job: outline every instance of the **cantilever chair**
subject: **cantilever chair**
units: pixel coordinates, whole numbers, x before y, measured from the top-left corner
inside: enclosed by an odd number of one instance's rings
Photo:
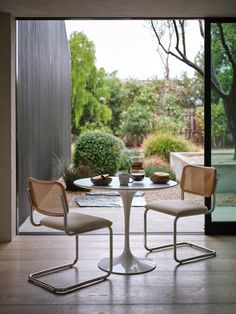
[[[51,228],[63,231],[70,236],[75,236],[75,260],[71,263],[47,269],[31,274],[27,280],[56,294],[63,294],[103,281],[111,274],[112,268],[113,246],[112,242],[113,234],[111,226],[113,222],[102,218],[79,213],[75,213],[69,212],[69,209],[64,186],[57,181],[45,181],[29,178],[29,182],[28,194],[31,207],[31,216],[30,214],[31,223],[35,226],[40,226],[42,225]],[[87,232],[96,230],[106,228],[109,230],[110,250],[110,268],[107,274],[68,286],[62,287],[56,287],[48,284],[40,280],[39,278],[52,273],[57,272],[71,268],[75,265],[78,260],[78,235]],[[44,215],[44,219],[43,217],[38,224],[34,222],[33,211],[35,210]]]
[[[215,251],[190,242],[177,242],[177,222],[179,218],[197,215],[203,215],[211,213],[215,207],[215,198],[216,176],[216,169],[213,167],[207,167],[190,165],[186,165],[183,169],[180,183],[181,193],[181,199],[177,200],[160,200],[152,201],[146,205],[146,209],[144,213],[144,247],[150,252],[163,249],[173,248],[173,256],[176,262],[183,264],[189,262],[203,259],[213,257],[217,254]],[[174,216],[173,237],[173,244],[169,244],[150,248],[147,244],[147,214],[149,210],[152,210],[169,215]],[[206,252],[200,255],[191,256],[181,259],[177,258],[177,246],[188,246]],[[184,199],[184,192],[206,197],[212,197],[211,208],[209,209],[204,205],[200,204]]]

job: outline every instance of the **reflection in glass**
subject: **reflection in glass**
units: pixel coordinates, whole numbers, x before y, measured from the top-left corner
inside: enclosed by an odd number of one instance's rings
[[[212,215],[212,221],[236,221],[236,136],[236,43],[235,39],[236,33],[236,23],[213,23],[211,31],[211,51],[212,55],[211,76],[212,83],[211,104],[212,127],[211,131],[212,137],[212,165],[217,168],[218,175],[217,196],[216,209]]]

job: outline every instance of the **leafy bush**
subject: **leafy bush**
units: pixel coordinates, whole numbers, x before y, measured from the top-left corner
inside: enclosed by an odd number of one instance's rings
[[[119,164],[118,170],[128,170],[130,166],[130,154],[128,150],[127,149],[123,149],[121,152],[121,156]]]
[[[218,104],[212,104],[211,107],[211,114],[212,132],[211,137],[212,135],[212,145],[214,148],[227,147],[228,141],[229,143],[230,135],[229,130],[227,126],[227,121],[225,112],[223,104],[220,100]],[[196,109],[196,119],[199,126],[201,130],[202,134],[204,134],[204,108],[205,107],[201,106]]]
[[[151,136],[146,140],[144,144],[144,148],[145,156],[149,157],[150,156],[158,155],[162,157],[166,160],[169,161],[170,157],[170,152],[183,152],[191,150],[190,148],[190,144],[185,140],[179,137],[172,135],[168,133],[162,134],[158,134],[158,133]]]
[[[176,90],[175,93],[171,92],[165,95],[159,99],[158,104],[158,110],[157,125],[156,130],[162,132],[166,132],[166,130],[174,134],[181,134],[186,128],[188,124],[188,119],[187,121],[186,116],[183,115],[183,108],[177,101]]]
[[[143,138],[152,131],[153,131],[156,123],[156,118],[155,114],[146,107],[145,107],[138,103],[135,103],[126,110],[122,112],[121,116],[120,133],[122,136],[126,136],[128,140],[132,140],[136,139],[141,142],[142,142]]]
[[[123,150],[125,150],[125,146],[123,142],[118,138],[110,134],[99,132],[87,132],[79,137],[75,145],[73,160],[75,166],[86,166],[90,168],[94,175],[97,174],[107,173],[111,175],[114,175],[118,169],[121,161]]]
[[[70,165],[65,167],[63,173],[62,172],[62,177],[66,185],[66,189],[70,191],[87,190],[89,190],[81,187],[79,187],[74,185],[73,183],[75,180],[89,176],[90,176],[90,169],[86,167],[79,167],[77,168],[72,165]]]

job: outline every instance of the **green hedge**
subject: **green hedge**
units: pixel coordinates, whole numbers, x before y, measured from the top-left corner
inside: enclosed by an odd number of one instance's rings
[[[144,148],[145,156],[147,157],[157,155],[162,157],[166,160],[169,161],[170,157],[170,152],[184,152],[189,151],[191,150],[190,145],[187,141],[182,139],[182,138],[175,136],[171,134],[161,134],[157,133],[157,134],[152,135],[146,140],[144,144]]]

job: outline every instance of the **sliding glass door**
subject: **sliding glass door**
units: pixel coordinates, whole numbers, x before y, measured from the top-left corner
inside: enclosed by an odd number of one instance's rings
[[[206,62],[211,63],[206,70],[206,105],[208,108],[206,113],[211,114],[206,129],[206,156],[205,163],[216,167],[218,176],[216,199],[216,208],[210,217],[206,217],[206,233],[219,233],[223,234],[230,233],[236,233],[236,20],[218,20],[206,21],[206,44],[208,47],[206,53]]]

